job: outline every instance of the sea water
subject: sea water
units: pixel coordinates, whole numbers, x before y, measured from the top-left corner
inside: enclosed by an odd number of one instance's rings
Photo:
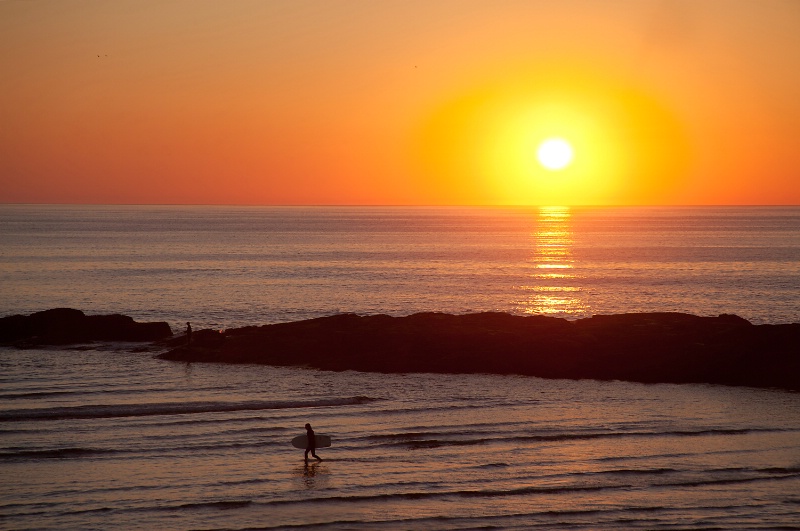
[[[306,369],[163,362],[124,343],[67,349],[0,350],[0,527],[12,529],[249,529],[290,527],[396,529],[542,528],[743,529],[800,528],[800,395],[786,391],[704,385],[656,385],[485,375],[331,373]],[[167,320],[177,333],[190,320],[194,329],[280,322],[341,312],[405,314],[421,311],[469,312],[491,310],[571,318],[632,311],[681,311],[704,315],[736,313],[758,324],[800,322],[800,208],[359,208],[103,207],[0,205],[0,316],[65,306],[93,313],[121,312],[143,320]],[[334,443],[318,452],[324,461],[307,465],[289,442],[309,422]]]
[[[296,320],[340,312],[406,314],[422,311],[471,312],[487,310],[572,317],[636,311],[679,311],[705,315],[735,313],[756,323],[783,323],[800,321],[800,207],[702,208],[433,208],[167,207],[111,206],[104,207],[0,205],[0,315],[31,312],[58,306],[72,307],[91,312],[124,312],[139,319],[166,320],[177,327],[189,320],[200,326],[226,327]]]

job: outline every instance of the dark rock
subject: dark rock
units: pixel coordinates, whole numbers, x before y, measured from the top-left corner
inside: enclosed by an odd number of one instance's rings
[[[756,326],[737,316],[702,317],[677,313],[601,315],[575,321],[543,316],[514,316],[503,313],[457,315],[422,313],[405,317],[340,315],[295,322],[227,330],[201,337],[189,348],[182,346],[160,355],[162,359],[199,362],[252,363],[285,366],[308,366],[326,370],[351,370],[381,372],[486,373],[530,375],[551,378],[622,380],[643,382],[710,383],[800,389],[800,324]]]
[[[68,308],[57,308],[34,313],[28,316],[16,315],[0,318],[0,344],[15,344],[19,346],[52,345],[63,345],[95,341],[112,341],[151,342],[171,336],[172,332],[167,322],[136,323],[131,317],[117,314],[87,316],[82,311]]]

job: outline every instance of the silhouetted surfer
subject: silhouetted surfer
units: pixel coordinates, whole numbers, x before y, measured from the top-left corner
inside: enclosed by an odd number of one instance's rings
[[[187,326],[186,329],[186,341],[187,347],[191,345],[192,328],[189,322],[186,323]]]
[[[307,433],[307,446],[305,452],[305,462],[308,463],[308,455],[310,451],[313,457],[322,462],[322,459],[316,455],[315,451],[316,445],[315,434],[310,424],[308,422],[305,426]]]

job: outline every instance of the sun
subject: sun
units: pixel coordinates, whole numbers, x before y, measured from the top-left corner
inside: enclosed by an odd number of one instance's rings
[[[539,146],[537,152],[537,157],[542,166],[550,170],[561,170],[570,164],[573,158],[573,150],[570,144],[566,140],[559,138],[551,138],[542,142]]]

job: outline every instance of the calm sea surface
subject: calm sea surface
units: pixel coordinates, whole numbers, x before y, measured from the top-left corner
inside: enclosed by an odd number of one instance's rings
[[[703,385],[654,385],[483,375],[389,375],[251,366],[170,363],[118,344],[86,346],[86,350],[0,350],[0,529],[250,529],[312,526],[321,529],[447,529],[494,528],[621,529],[800,529],[800,393]],[[577,317],[635,311],[681,311],[704,315],[735,313],[757,323],[800,323],[800,208],[623,208],[619,209],[104,207],[0,206],[0,316],[65,306],[93,313],[121,312],[142,320],[167,320],[177,332],[183,323],[218,328],[294,320],[341,312],[407,314],[422,311],[468,312],[489,310]],[[326,460],[307,466],[289,441],[309,421],[334,444],[318,452]]]

